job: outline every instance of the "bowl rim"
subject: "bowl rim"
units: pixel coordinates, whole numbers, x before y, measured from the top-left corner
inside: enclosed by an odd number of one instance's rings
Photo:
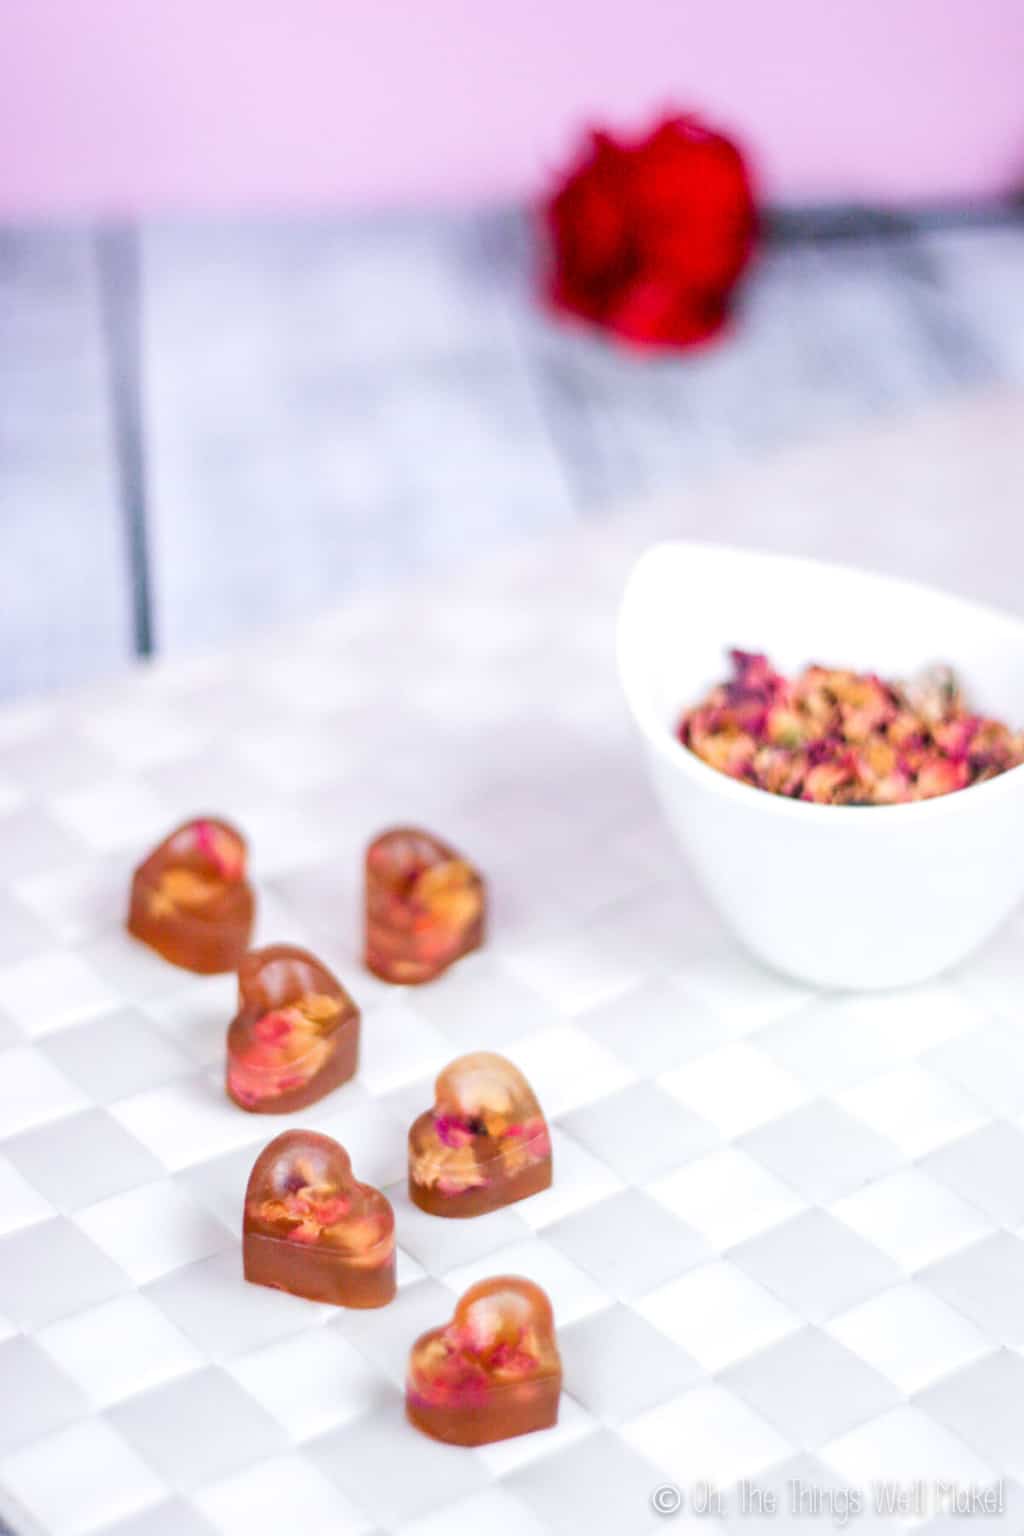
[[[864,832],[864,812],[885,813],[885,824],[891,828],[896,818],[923,820],[927,817],[971,814],[973,809],[1024,785],[1024,763],[991,779],[924,800],[884,805],[830,805],[782,796],[738,780],[708,764],[682,742],[637,695],[633,685],[634,668],[627,658],[638,589],[645,572],[669,551],[753,559],[801,569],[808,576],[817,571],[838,572],[912,592],[942,598],[1024,632],[1024,620],[997,607],[919,581],[874,571],[853,564],[717,542],[687,539],[663,539],[647,547],[632,564],[620,601],[616,627],[616,656],[619,678],[629,711],[647,742],[669,765],[704,789],[756,811],[759,806],[766,814],[799,818],[806,823],[824,818],[830,825],[851,827],[852,822]]]

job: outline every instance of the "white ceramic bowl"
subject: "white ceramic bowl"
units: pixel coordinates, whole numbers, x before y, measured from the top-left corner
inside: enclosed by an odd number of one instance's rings
[[[681,712],[727,673],[730,647],[763,652],[786,673],[814,661],[901,678],[937,660],[952,664],[976,708],[1015,724],[1024,722],[1024,621],[926,587],[820,562],[675,541],[648,549],[631,574],[619,613],[618,654],[622,685],[644,742],[656,791],[671,828],[719,912],[750,950],[775,969],[821,986],[856,989],[895,987],[924,980],[961,960],[985,939],[1024,896],[1024,766],[980,785],[925,802],[885,807],[832,807],[790,800],[744,785],[711,768],[679,743],[673,732]]]

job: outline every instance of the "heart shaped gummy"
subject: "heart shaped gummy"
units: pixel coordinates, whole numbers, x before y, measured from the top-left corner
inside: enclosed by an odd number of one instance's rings
[[[458,959],[484,942],[485,890],[480,874],[451,847],[424,831],[413,828],[395,828],[379,835],[368,847],[365,864],[365,961],[369,969],[386,981],[416,985],[433,979]]]
[[[254,913],[254,896],[246,877],[247,848],[243,836],[228,823],[208,816],[183,823],[153,850],[133,874],[127,930],[176,965],[203,974],[236,970],[248,946]]]
[[[295,946],[275,945],[247,953],[239,968],[239,1011],[228,1029],[226,1087],[229,1095],[242,1109],[264,1113],[288,1113],[308,1106],[354,1075],[358,1058],[360,1022],[359,1010],[333,974],[311,953]]]
[[[550,1301],[539,1287],[522,1277],[502,1276],[477,1283],[459,1299],[451,1323],[423,1334],[412,1347],[406,1386],[406,1412],[412,1423],[436,1439],[467,1446],[484,1444],[552,1426],[557,1420],[562,1374]]]
[[[347,1151],[330,1137],[303,1129],[282,1133],[265,1147],[253,1166],[246,1191],[243,1230],[244,1278],[314,1300],[355,1308],[385,1306],[395,1295],[394,1215],[389,1202],[380,1191],[355,1179]]]
[[[552,1179],[552,1156],[548,1128],[536,1098],[522,1073],[507,1059],[491,1052],[469,1053],[447,1065],[436,1081],[434,1106],[414,1120],[409,1133],[409,1189],[411,1201],[430,1214],[465,1218],[526,1198],[550,1186]]]

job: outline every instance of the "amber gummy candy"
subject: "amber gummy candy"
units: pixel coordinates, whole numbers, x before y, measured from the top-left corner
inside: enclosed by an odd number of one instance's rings
[[[415,1119],[409,1131],[409,1191],[412,1202],[432,1215],[469,1218],[536,1194],[552,1183],[551,1143],[545,1118],[527,1081],[513,1064],[498,1054],[481,1052],[464,1056],[450,1063],[436,1080],[434,1106]]]
[[[480,1282],[467,1291],[458,1302],[451,1323],[423,1334],[412,1347],[406,1386],[406,1411],[411,1423],[432,1437],[453,1444],[476,1446],[550,1427],[557,1422],[562,1376],[550,1301],[540,1288],[525,1278],[505,1275]]]
[[[244,838],[232,825],[209,816],[188,821],[171,833],[138,867],[133,876],[127,925],[128,931],[174,964],[201,974],[221,973],[237,969],[249,945],[254,913],[254,896],[246,876],[247,850]]]
[[[312,1104],[354,1075],[358,1059],[360,1023],[359,1010],[333,974],[313,954],[294,946],[276,945],[249,952],[239,968],[239,1011],[228,1029],[226,1087],[229,1095],[241,1108],[258,1113],[290,1113]]]
[[[280,1289],[309,1299],[352,1308],[375,1308],[387,1304],[396,1295],[394,1217],[390,1203],[380,1191],[355,1179],[347,1151],[330,1137],[306,1130],[291,1130],[271,1141],[256,1160],[246,1190],[243,1230],[244,1275],[248,1281]]]
[[[365,960],[368,968],[387,982],[415,985],[432,980],[459,958],[481,945],[484,936],[485,890],[482,878],[472,865],[446,844],[422,830],[401,827],[381,834],[368,846],[365,863]]]

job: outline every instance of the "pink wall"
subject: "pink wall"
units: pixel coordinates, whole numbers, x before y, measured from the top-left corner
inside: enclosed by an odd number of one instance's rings
[[[356,203],[492,198],[532,190],[564,155],[581,123],[596,116],[630,126],[670,101],[695,108],[739,133],[754,150],[766,194],[780,199],[986,197],[1021,185],[1024,170],[1024,0],[0,0],[0,213]]]

